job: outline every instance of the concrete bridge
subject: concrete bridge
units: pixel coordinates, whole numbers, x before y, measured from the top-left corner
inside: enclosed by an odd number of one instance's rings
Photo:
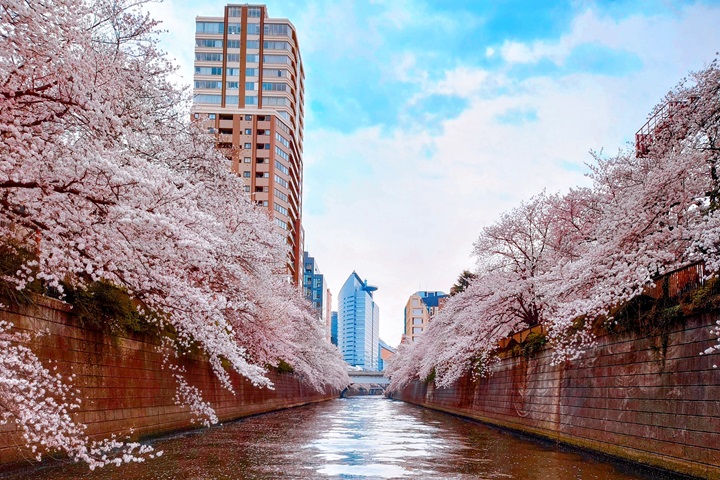
[[[384,376],[383,372],[369,371],[349,371],[348,374],[351,380],[351,384],[379,384],[385,386],[390,383],[390,379]]]
[[[341,397],[360,395],[382,395],[390,381],[387,377],[384,377],[382,372],[368,371],[348,371],[351,382],[349,386],[341,393]]]

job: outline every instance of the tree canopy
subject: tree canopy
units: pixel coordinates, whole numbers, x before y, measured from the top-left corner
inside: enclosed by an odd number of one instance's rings
[[[225,159],[214,147],[213,139],[190,122],[187,92],[171,83],[169,76],[175,68],[157,47],[157,23],[144,13],[141,0],[0,0],[0,236],[5,254],[12,255],[28,248],[36,253],[25,258],[15,274],[1,278],[19,290],[36,281],[61,292],[64,285],[81,286],[101,279],[123,288],[151,313],[158,324],[171,326],[177,334],[176,346],[198,345],[208,357],[218,378],[231,390],[225,364],[259,386],[272,388],[265,369],[287,361],[301,378],[315,387],[342,387],[348,380],[338,351],[327,343],[310,308],[285,276],[286,244],[265,212],[251,205],[241,179],[231,173]],[[42,440],[50,449],[59,449],[96,467],[108,463],[105,446],[90,447],[80,434],[82,429],[65,414],[74,404],[63,381],[51,375],[7,324],[0,327],[0,340],[14,346],[0,349],[0,365],[17,367],[0,371],[0,419],[16,421],[28,432],[43,414],[44,428],[29,443]],[[189,388],[178,371],[179,389],[193,410],[214,421],[214,415],[197,391]]]

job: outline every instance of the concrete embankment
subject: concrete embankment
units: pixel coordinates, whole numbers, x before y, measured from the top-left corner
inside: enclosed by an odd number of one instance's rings
[[[188,407],[176,405],[176,381],[171,370],[163,365],[164,352],[157,337],[150,335],[108,335],[82,326],[68,313],[69,307],[56,300],[41,298],[33,305],[0,310],[0,320],[8,320],[21,330],[34,334],[48,332],[33,339],[32,349],[46,367],[57,366],[57,371],[65,376],[76,375],[73,383],[83,400],[80,409],[75,411],[74,419],[87,425],[87,432],[92,438],[106,438],[115,433],[120,439],[129,436],[135,439],[196,427]],[[213,373],[209,362],[200,355],[190,353],[175,362],[186,370],[184,374],[188,384],[196,387],[202,392],[203,400],[211,403],[221,422],[247,416],[337,398],[340,392],[329,388],[323,392],[318,392],[306,386],[290,373],[269,373],[275,389],[258,388],[234,372],[230,373],[235,395],[222,386]],[[29,456],[27,451],[18,445],[23,445],[22,436],[11,420],[7,425],[0,425],[0,466],[22,460]]]
[[[720,479],[720,367],[720,355],[699,355],[718,340],[711,330],[718,316],[708,314],[690,317],[661,338],[627,333],[601,335],[595,349],[579,360],[552,366],[550,351],[544,349],[527,358],[507,352],[494,367],[491,377],[476,379],[466,376],[449,388],[437,388],[431,383],[416,381],[402,390],[390,393],[393,398],[474,419],[491,424],[657,467],[702,478]]]

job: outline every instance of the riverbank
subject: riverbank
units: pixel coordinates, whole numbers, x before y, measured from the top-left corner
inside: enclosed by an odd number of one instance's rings
[[[0,310],[0,319],[12,323],[18,330],[35,336],[31,343],[32,350],[46,367],[55,367],[64,378],[74,375],[73,384],[82,400],[80,408],[72,412],[73,420],[87,425],[86,433],[93,439],[107,438],[114,434],[119,438],[141,439],[199,427],[188,406],[176,404],[177,381],[166,360],[169,354],[173,363],[182,370],[187,384],[198,389],[204,401],[210,403],[220,421],[224,422],[248,416],[331,399],[339,396],[339,391],[329,388],[322,392],[311,389],[291,373],[269,372],[274,389],[258,388],[233,371],[228,371],[234,394],[221,385],[206,358],[195,352],[188,352],[176,359],[161,344],[157,336],[138,333],[110,334],[80,325],[63,302],[38,296],[32,304]],[[0,467],[33,458],[24,444],[22,433],[12,421],[0,427]]]
[[[451,387],[439,389],[430,382],[415,381],[399,391],[391,392],[392,398],[477,420],[490,424],[647,465],[701,478],[720,479],[720,370],[712,366],[718,363],[717,355],[701,356],[701,352],[718,341],[711,331],[717,319],[716,315],[705,314],[687,318],[685,322],[676,326],[664,337],[642,336],[629,332],[604,335],[598,338],[597,347],[579,360],[555,366],[551,364],[550,351],[545,348],[529,356],[506,354],[492,368],[491,377],[476,379],[466,376]]]

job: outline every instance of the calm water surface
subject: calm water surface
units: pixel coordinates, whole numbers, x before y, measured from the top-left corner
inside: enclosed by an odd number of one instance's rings
[[[565,451],[550,445],[530,441],[455,417],[380,397],[353,397],[277,412],[154,441],[155,448],[164,451],[163,457],[145,463],[111,467],[92,472],[78,464],[64,463],[22,472],[6,477],[14,479],[193,479],[543,479],[553,480],[576,479],[619,479],[660,478],[656,475],[641,475],[578,453]]]

